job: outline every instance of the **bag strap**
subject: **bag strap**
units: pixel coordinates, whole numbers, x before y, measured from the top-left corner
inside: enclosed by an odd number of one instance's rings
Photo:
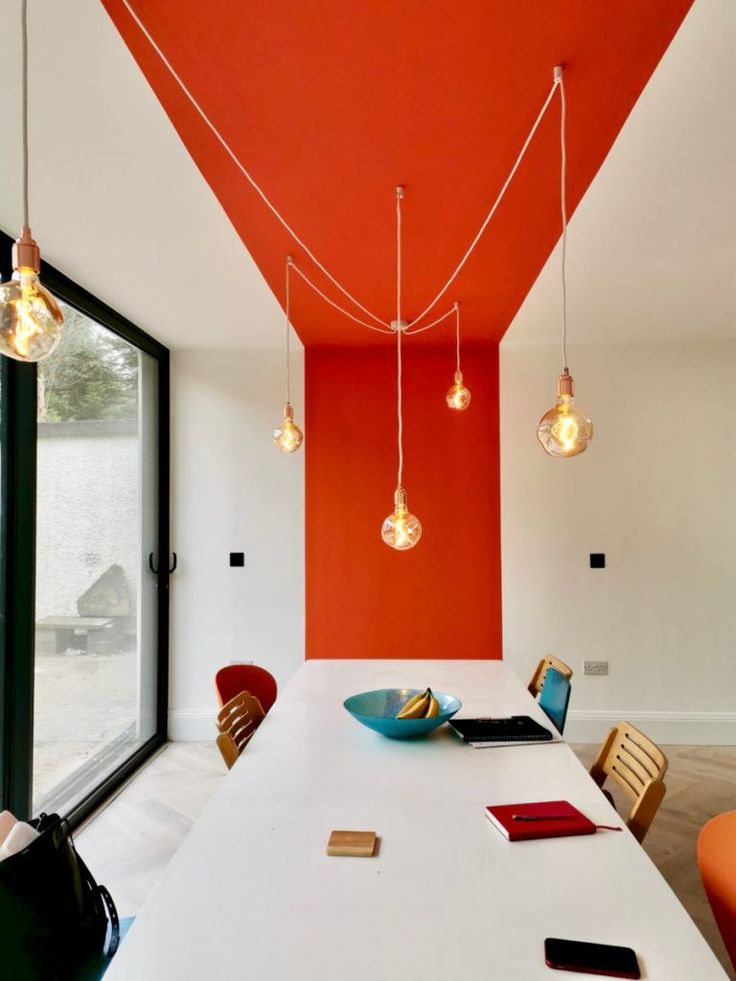
[[[66,832],[81,874],[86,880],[89,887],[97,892],[98,896],[102,899],[110,925],[110,938],[105,956],[112,958],[118,948],[120,936],[120,925],[119,916],[114,902],[107,888],[103,885],[98,885],[86,864],[77,851],[68,821],[64,818],[62,824],[66,827]]]
[[[106,955],[110,958],[114,955],[119,945],[120,933],[120,927],[119,918],[116,907],[108,890],[104,885],[98,885],[98,891],[107,909],[107,912],[111,927],[111,933]]]

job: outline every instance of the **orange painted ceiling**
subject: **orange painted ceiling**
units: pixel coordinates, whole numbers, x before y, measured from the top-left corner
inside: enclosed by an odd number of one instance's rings
[[[404,184],[404,312],[408,319],[420,312],[450,275],[495,198],[551,86],[553,65],[564,63],[568,105],[568,202],[572,212],[597,172],[627,116],[693,0],[622,0],[600,4],[585,0],[458,0],[269,0],[258,4],[234,0],[129,0],[142,20],[217,128],[283,215],[337,279],[376,314],[392,320],[395,309],[395,185]],[[462,302],[465,340],[500,340],[559,237],[559,101],[556,97],[512,186],[473,256],[436,313],[443,313],[455,298]],[[341,296],[297,248],[202,123],[120,1],[102,0],[183,140],[277,297],[284,301],[284,258],[289,253],[337,301]],[[291,319],[306,345],[392,343],[343,318],[295,278]],[[229,289],[236,303],[248,304],[235,283],[218,283],[216,256],[203,256],[202,289]],[[416,340],[449,343],[451,321]],[[575,269],[569,268],[570,291],[574,294]]]

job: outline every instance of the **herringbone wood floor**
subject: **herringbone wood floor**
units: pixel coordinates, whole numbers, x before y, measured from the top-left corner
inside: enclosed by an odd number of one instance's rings
[[[730,979],[736,979],[736,974],[721,939],[700,880],[696,858],[696,844],[699,831],[710,818],[725,811],[736,810],[736,747],[704,746],[662,746],[670,765],[666,776],[667,794],[642,845],[678,897],[718,957]],[[572,745],[573,750],[588,768],[597,755],[598,747],[591,745]],[[606,785],[612,793],[622,816],[628,812],[626,795]]]
[[[214,744],[170,744],[107,805],[76,837],[78,849],[96,877],[111,890],[122,916],[135,914],[226,772]],[[736,747],[663,747],[671,763],[667,777],[668,793],[643,845],[718,956],[731,979],[736,979],[714,922],[698,874],[695,851],[698,832],[705,822],[715,814],[736,809]],[[596,756],[597,746],[577,745],[572,747],[587,767]],[[626,803],[621,794],[620,811],[626,815]]]

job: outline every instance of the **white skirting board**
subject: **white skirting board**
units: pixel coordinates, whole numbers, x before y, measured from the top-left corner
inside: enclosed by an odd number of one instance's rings
[[[565,736],[567,742],[600,743],[611,727],[624,720],[638,727],[657,743],[676,745],[736,745],[736,713],[716,712],[676,712],[628,710],[571,710],[568,715]],[[170,709],[168,719],[168,736],[173,741],[188,742],[214,741],[217,734],[214,721],[216,712],[215,707],[200,710]]]
[[[194,710],[169,709],[168,718],[168,737],[171,741],[186,742],[192,742],[215,741],[218,734],[215,723],[217,708],[213,704],[213,708]]]
[[[616,712],[608,710],[577,710],[571,709],[568,714],[564,737],[570,743],[600,743],[610,728],[625,720],[638,728],[657,743],[664,745],[736,745],[736,713],[726,712],[685,712],[626,710],[622,709]]]

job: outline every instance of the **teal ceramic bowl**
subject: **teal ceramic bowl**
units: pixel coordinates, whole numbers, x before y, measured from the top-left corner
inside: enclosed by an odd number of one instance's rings
[[[432,690],[439,703],[440,709],[439,714],[433,718],[400,720],[395,717],[403,706],[415,695],[425,689],[392,688],[366,692],[350,696],[343,704],[347,711],[359,722],[369,728],[387,737],[397,739],[416,738],[427,734],[448,721],[461,707],[462,703],[458,698]]]

